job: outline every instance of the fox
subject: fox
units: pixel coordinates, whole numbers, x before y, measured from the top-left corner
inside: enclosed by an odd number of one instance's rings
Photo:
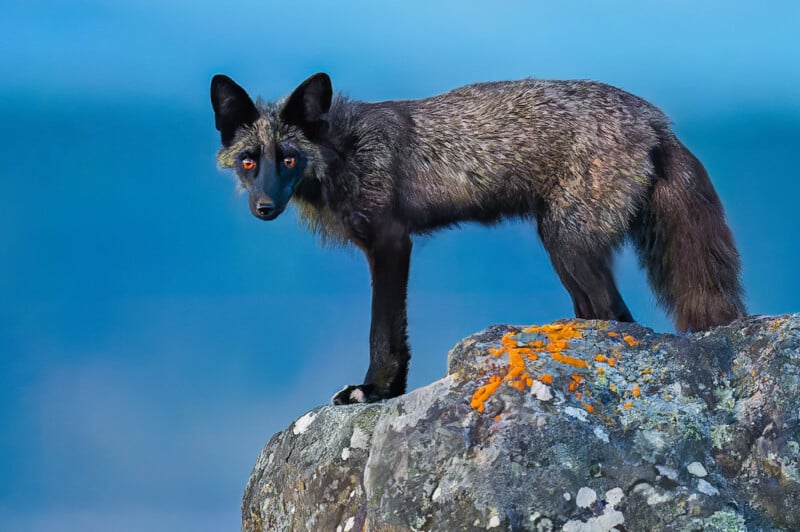
[[[719,198],[702,163],[676,138],[664,113],[645,99],[598,81],[529,79],[475,83],[424,99],[362,102],[334,92],[329,74],[317,72],[286,96],[272,102],[253,101],[245,90],[224,73],[211,79],[211,102],[221,142],[216,161],[221,169],[232,169],[248,198],[250,212],[259,220],[274,220],[293,202],[302,222],[324,241],[357,246],[364,254],[370,269],[372,293],[368,368],[362,384],[347,385],[331,398],[335,405],[376,402],[405,394],[410,354],[407,326],[407,286],[413,237],[470,221],[490,225],[513,217],[533,222],[554,269],[572,301],[576,318],[631,322],[635,320],[616,287],[612,269],[613,256],[626,240],[633,244],[653,292],[679,331],[699,331],[731,322],[745,314],[740,259]]]

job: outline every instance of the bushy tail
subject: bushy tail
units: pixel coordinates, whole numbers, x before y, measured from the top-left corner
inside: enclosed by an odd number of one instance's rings
[[[718,325],[727,324],[746,313],[742,298],[740,275],[741,265],[731,232],[725,221],[723,207],[702,164],[670,131],[664,131],[660,147],[653,152],[655,177],[650,198],[633,233],[633,239],[641,261],[659,301],[673,317],[678,330],[701,330]]]

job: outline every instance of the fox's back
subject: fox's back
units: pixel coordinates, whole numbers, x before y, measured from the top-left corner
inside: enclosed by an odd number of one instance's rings
[[[531,202],[537,198],[564,201],[564,190],[571,190],[578,194],[594,194],[599,201],[611,201],[616,188],[626,189],[625,178],[641,185],[650,179],[650,152],[659,141],[659,133],[668,129],[668,120],[661,111],[641,98],[606,84],[588,81],[558,81],[528,79],[517,81],[492,82],[469,85],[429,98],[395,103],[407,114],[410,130],[403,185],[408,208],[424,218],[428,206],[449,205],[462,217],[491,220],[495,214],[485,210],[486,203],[505,205],[508,215],[530,212]]]

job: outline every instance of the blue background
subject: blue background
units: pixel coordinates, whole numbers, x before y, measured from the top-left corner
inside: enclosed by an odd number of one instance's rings
[[[268,224],[251,217],[231,178],[214,167],[218,140],[208,99],[209,77],[223,71],[266,100],[281,97],[313,72],[325,70],[350,97],[369,100],[424,97],[470,82],[528,77],[597,79],[618,85],[659,105],[673,118],[675,131],[706,165],[723,200],[743,258],[745,283],[751,314],[800,311],[800,285],[797,277],[800,180],[797,157],[800,134],[800,8],[796,2],[673,1],[553,2],[229,2],[144,0],[140,2],[4,0],[0,9],[0,480],[0,529],[35,531],[233,530],[239,526],[239,499],[257,454],[270,435],[331,396],[343,384],[360,382],[367,363],[369,284],[366,264],[356,251],[322,247],[298,226],[293,211]],[[510,223],[491,229],[468,226],[416,241],[410,282],[411,388],[428,383],[444,374],[447,350],[459,339],[492,323],[541,323],[572,315],[570,304],[529,224]],[[673,330],[655,302],[629,249],[616,263],[621,289],[636,318],[657,330]]]

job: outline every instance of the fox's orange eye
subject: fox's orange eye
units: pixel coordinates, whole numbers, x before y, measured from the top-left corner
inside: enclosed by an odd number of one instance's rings
[[[244,158],[241,163],[244,170],[251,170],[255,168],[256,164],[256,163],[253,159],[249,158]]]
[[[293,168],[296,164],[296,158],[294,157],[285,157],[283,160],[283,165],[287,168],[289,169]]]

